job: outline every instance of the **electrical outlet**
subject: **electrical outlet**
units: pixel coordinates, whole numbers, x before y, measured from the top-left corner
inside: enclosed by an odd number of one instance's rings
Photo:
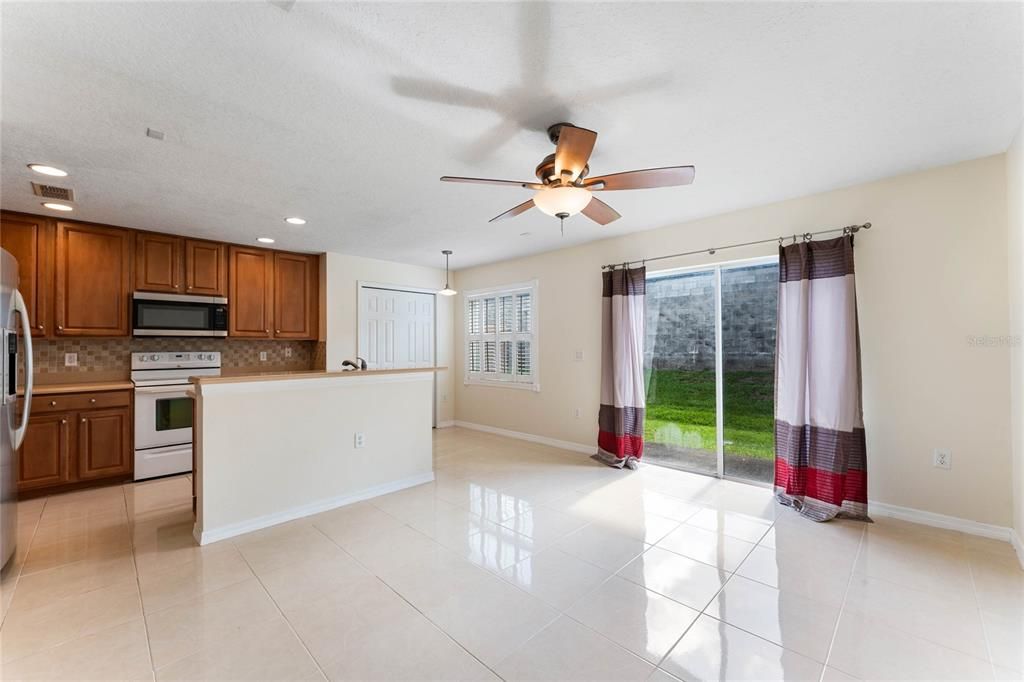
[[[260,351],[259,355],[259,359],[262,363],[263,362],[267,360],[267,352],[265,351]]]
[[[582,350],[576,350],[574,354],[574,359],[576,362],[580,362],[584,360],[584,351]]]
[[[574,409],[574,417],[578,419],[581,418],[581,408],[578,407]]]
[[[951,457],[952,459],[951,451],[947,449],[937,449],[939,448],[933,450],[933,466],[937,468],[947,469],[951,469]]]
[[[74,367],[78,366],[78,353],[65,353],[64,362],[65,367]]]
[[[446,393],[442,393],[441,400],[444,404],[445,403],[448,401],[448,394]]]
[[[284,350],[284,356],[289,358],[292,357],[293,351],[291,347],[286,347]]]
[[[354,448],[363,448],[365,445],[365,434],[362,432],[356,432],[354,435]]]

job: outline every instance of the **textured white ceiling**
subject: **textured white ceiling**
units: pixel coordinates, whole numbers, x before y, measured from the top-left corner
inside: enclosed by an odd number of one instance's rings
[[[325,250],[438,266],[441,248],[454,248],[453,268],[504,259],[1004,151],[1022,117],[1022,15],[1020,3],[745,3],[741,4],[515,3],[330,4],[301,1],[272,3],[2,3],[2,200],[5,208],[43,212],[30,189],[29,161],[68,168],[77,199],[75,218],[249,243],[259,236],[274,236],[282,249]],[[536,211],[492,226],[486,220],[531,196],[527,189],[439,184],[442,173],[531,180],[536,163],[553,150],[543,129],[564,119],[600,132],[591,174],[675,164],[696,164],[696,183],[689,187],[603,194],[625,217],[604,229],[576,216],[560,237],[557,221]],[[283,224],[287,214],[309,219],[303,228]],[[166,132],[162,143],[144,136],[147,126]]]

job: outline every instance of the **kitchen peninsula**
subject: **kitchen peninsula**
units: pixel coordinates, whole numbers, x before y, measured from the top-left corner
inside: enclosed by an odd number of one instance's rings
[[[194,487],[196,498],[195,539],[203,545],[433,480],[432,441],[434,374],[444,367],[422,368],[339,372],[319,371],[192,378],[195,395],[194,448]]]

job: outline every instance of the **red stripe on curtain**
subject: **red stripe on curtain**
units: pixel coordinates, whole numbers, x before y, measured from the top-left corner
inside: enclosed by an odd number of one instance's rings
[[[598,440],[598,444],[601,449],[609,453],[613,454],[620,459],[629,456],[640,458],[643,452],[644,440],[642,436],[620,435],[604,431],[599,431]]]
[[[838,506],[847,500],[867,504],[867,478],[865,470],[849,470],[845,473],[836,473],[804,466],[792,467],[780,458],[776,458],[775,469],[775,486],[789,495],[808,497]]]

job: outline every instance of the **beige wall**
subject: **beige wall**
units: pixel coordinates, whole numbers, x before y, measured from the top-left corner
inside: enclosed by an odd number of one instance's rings
[[[970,344],[971,337],[996,337],[1008,332],[1007,232],[1005,158],[1001,155],[543,254],[458,272],[461,292],[535,278],[539,279],[540,393],[462,384],[462,296],[458,297],[455,325],[457,419],[588,445],[595,442],[600,378],[600,264],[870,221],[875,228],[857,237],[858,306],[861,325],[865,415],[869,453],[870,497],[876,501],[1004,526],[1011,523],[1008,347]],[[658,269],[775,254],[774,244],[658,263]],[[951,471],[932,467],[932,449],[939,447],[953,450]],[[581,218],[574,218],[566,229],[598,230]],[[584,351],[583,361],[573,361],[576,350]],[[686,190],[679,190],[680,201],[686,201]]]
[[[1024,547],[1024,348],[1021,344],[1024,340],[1024,124],[1008,150],[1006,158],[1009,240],[1008,254],[1010,285],[1010,333],[1013,340],[1011,347],[1011,408],[1010,412],[1013,450],[1013,467],[1012,471],[1014,504],[1013,525],[1020,547]]]
[[[339,370],[344,360],[357,357],[357,338],[358,282],[363,281],[436,290],[444,286],[444,270],[327,252],[324,262],[323,282],[327,297],[322,325],[326,335],[327,370]],[[437,339],[436,344],[438,366],[453,367],[453,299],[437,295],[436,300]],[[452,420],[454,416],[453,370],[438,372],[436,387],[437,419],[439,424]]]

